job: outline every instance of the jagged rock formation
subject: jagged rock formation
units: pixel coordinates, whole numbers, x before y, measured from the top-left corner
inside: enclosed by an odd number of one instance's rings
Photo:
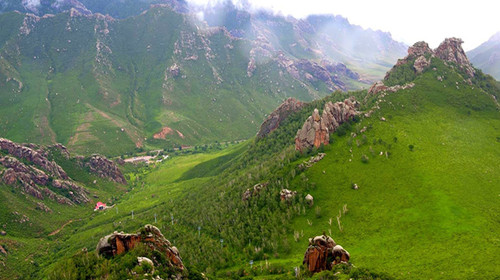
[[[46,171],[51,175],[58,178],[64,179],[68,179],[66,172],[56,163],[48,159],[40,152],[33,149],[29,147],[17,144],[7,139],[0,138],[0,149],[5,151],[9,154],[13,156],[27,161],[32,163],[42,169]]]
[[[299,111],[305,104],[299,101],[294,98],[288,98],[276,109],[270,114],[262,124],[257,134],[257,137],[262,138],[270,133],[277,128],[278,128],[282,121],[286,119],[291,113]]]
[[[326,235],[318,236],[309,239],[309,245],[307,249],[302,263],[306,265],[309,271],[314,273],[319,272],[325,270],[331,270],[334,264],[345,263],[349,261],[350,257],[349,253],[341,246],[336,244],[334,240],[330,237]]]
[[[408,54],[404,59],[399,59],[395,66],[389,71],[387,73],[384,79],[386,81],[395,68],[414,60],[413,67],[416,74],[420,74],[431,65],[431,58],[435,57],[439,58],[446,62],[453,63],[465,71],[469,77],[474,77],[475,71],[461,46],[463,42],[460,38],[447,38],[434,50],[430,49],[427,43],[422,41],[416,43],[408,49]]]
[[[436,57],[448,62],[454,63],[461,68],[466,71],[466,72],[470,77],[474,77],[475,71],[461,46],[464,41],[458,38],[448,38],[443,41],[439,46],[434,52]]]
[[[264,182],[266,183],[259,183],[255,185],[251,188],[246,189],[242,196],[242,200],[245,201],[249,200],[250,198],[259,194],[262,190],[268,186],[269,182]]]
[[[145,225],[137,234],[128,234],[115,232],[100,239],[97,245],[96,250],[98,254],[108,257],[113,257],[127,252],[141,243],[147,245],[152,250],[158,251],[164,255],[168,262],[166,265],[180,270],[184,270],[184,266],[178,250],[175,246],[172,246],[170,242],[166,239],[158,228],[152,225]],[[153,261],[158,262],[159,260],[154,259]]]
[[[325,104],[321,118],[317,109],[314,110],[312,115],[307,119],[302,128],[298,130],[295,140],[296,150],[303,151],[313,147],[318,147],[322,145],[327,145],[329,142],[329,135],[334,132],[340,125],[349,120],[357,114],[358,114],[357,110],[358,104],[354,97],[340,102],[333,103],[329,102]]]
[[[83,165],[88,168],[91,172],[102,178],[106,178],[118,183],[123,184],[127,184],[127,182],[123,175],[114,162],[101,155],[93,154]]]
[[[8,155],[0,156],[0,165],[5,169],[0,171],[0,177],[2,182],[10,186],[21,189],[21,191],[39,199],[50,199],[58,202],[58,203],[71,205],[85,203],[89,202],[89,192],[83,187],[79,185],[70,178],[61,166],[54,161],[49,159],[55,150],[67,159],[71,159],[67,148],[60,144],[56,144],[48,147],[38,146],[34,144],[18,144],[4,138],[0,138],[0,151]],[[82,166],[88,167],[91,172],[96,174],[101,177],[106,178],[121,184],[126,184],[126,181],[121,172],[112,161],[98,155],[93,155],[85,164],[82,157],[77,157]],[[47,212],[52,211],[42,203],[37,205],[37,209]]]

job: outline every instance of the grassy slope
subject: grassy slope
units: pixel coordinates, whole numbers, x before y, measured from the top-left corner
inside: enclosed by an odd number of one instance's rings
[[[500,134],[500,115],[488,96],[460,81],[458,77],[450,72],[445,83],[436,82],[436,72],[428,72],[416,80],[416,88],[388,95],[381,105],[381,110],[359,124],[357,130],[364,126],[374,127],[366,132],[366,144],[356,146],[356,141],[364,142],[362,137],[338,139],[328,150],[326,158],[305,173],[310,182],[314,182],[316,186],[310,193],[316,198],[314,207],[320,209],[321,215],[319,219],[312,208],[306,216],[294,219],[294,230],[303,231],[305,237],[331,231],[334,239],[350,251],[353,263],[405,279],[494,279],[500,272],[496,257],[499,253],[498,224],[500,180],[498,169],[500,161],[499,142],[496,137]],[[344,230],[340,232],[335,219],[345,203],[350,211],[340,219]],[[304,248],[299,242],[294,248],[294,259],[302,256]],[[473,103],[482,109],[472,110],[463,104]],[[294,186],[303,189],[302,180],[296,179]],[[352,182],[358,184],[361,188],[355,191],[351,187]],[[362,154],[369,157],[368,164],[361,161]],[[389,159],[378,153],[390,151]],[[383,122],[378,119],[383,116],[389,121]],[[414,145],[414,150],[410,152],[409,145]],[[455,81],[459,82],[459,91],[455,85]],[[312,221],[313,225],[309,227],[307,220]],[[332,225],[327,224],[332,217]]]

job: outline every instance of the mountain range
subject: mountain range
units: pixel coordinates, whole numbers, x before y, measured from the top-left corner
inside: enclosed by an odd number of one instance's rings
[[[478,68],[483,70],[486,73],[492,75],[495,79],[500,80],[500,32],[494,35],[487,41],[476,48],[468,52],[467,54],[470,58],[471,62]]]
[[[295,97],[306,101],[324,96],[333,91],[365,87],[384,73],[406,49],[405,45],[393,41],[388,33],[366,30],[349,24],[344,18],[331,16],[312,16],[304,21],[263,12],[247,13],[227,3],[218,15],[206,10],[206,21],[201,21],[195,13],[185,12],[181,2],[149,6],[139,14],[119,20],[93,11],[105,11],[97,2],[59,1],[41,1],[39,5],[29,5],[24,2],[23,10],[33,13],[6,12],[0,15],[3,28],[0,37],[0,104],[6,109],[1,112],[0,132],[6,137],[18,141],[46,144],[61,143],[80,153],[89,154],[99,152],[109,155],[118,155],[134,149],[167,148],[237,140],[251,137],[267,113],[288,97]],[[21,8],[18,2],[2,1],[3,11]],[[215,17],[224,19],[224,27],[218,26]],[[66,7],[72,7],[65,12],[50,14]]]

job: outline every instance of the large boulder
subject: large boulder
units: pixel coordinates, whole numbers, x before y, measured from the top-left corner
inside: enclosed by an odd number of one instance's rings
[[[141,243],[147,245],[150,249],[162,253],[168,261],[167,266],[176,268],[180,270],[184,270],[184,266],[178,250],[166,239],[158,228],[152,225],[145,225],[138,233],[132,234],[128,234],[115,232],[100,239],[97,245],[96,250],[98,254],[108,257],[113,257],[127,252],[131,250]]]
[[[350,258],[350,254],[340,245],[336,245],[333,249],[332,251],[334,260],[333,262],[334,266],[335,264],[344,263],[348,263]]]

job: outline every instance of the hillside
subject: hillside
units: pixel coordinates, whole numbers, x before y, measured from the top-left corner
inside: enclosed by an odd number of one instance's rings
[[[78,226],[68,225],[60,234],[57,245],[49,243],[50,255],[37,257],[40,267],[28,266],[21,271],[32,271],[35,278],[45,275],[55,279],[81,267],[77,262],[81,248],[94,248],[100,238],[114,231],[134,232],[149,222],[156,225],[180,252],[187,271],[203,272],[211,279],[227,278],[288,279],[294,275],[296,266],[300,268],[300,277],[311,277],[302,262],[309,238],[326,233],[351,253],[350,261],[356,267],[336,266],[340,273],[334,277],[332,272],[322,272],[314,276],[347,279],[494,279],[499,273],[497,264],[499,227],[496,221],[500,212],[497,200],[500,183],[498,174],[500,125],[499,106],[494,97],[498,98],[500,91],[495,81],[471,67],[461,48],[459,39],[446,39],[436,50],[431,50],[426,43],[420,42],[409,49],[409,55],[398,62],[383,81],[374,85],[370,90],[347,93],[335,93],[323,99],[299,106],[288,105],[277,111],[292,107],[293,112],[283,119],[270,117],[281,121],[275,130],[263,126],[264,136],[220,150],[203,153],[192,151],[176,152],[171,159],[156,166],[143,167],[135,171],[127,167],[131,191],[119,199],[116,210],[101,212],[83,218]],[[349,121],[339,123],[334,132],[327,130],[329,141],[311,149],[296,152],[294,139],[311,119],[322,123],[329,116],[321,109],[350,104],[345,99],[353,97],[359,102],[356,108],[360,113]],[[20,247],[6,259],[9,275],[16,275],[14,257],[25,258],[30,252]],[[313,137],[325,138],[323,124],[314,128]],[[304,198],[310,193],[314,199],[312,205]],[[319,117],[314,117],[314,108],[319,109]],[[105,258],[97,258],[98,263],[107,263]],[[291,196],[283,195],[283,189],[288,189]]]
[[[482,70],[486,73],[492,75],[495,79],[500,80],[500,32],[491,37],[490,39],[476,48],[468,52],[470,59],[474,66]]]

